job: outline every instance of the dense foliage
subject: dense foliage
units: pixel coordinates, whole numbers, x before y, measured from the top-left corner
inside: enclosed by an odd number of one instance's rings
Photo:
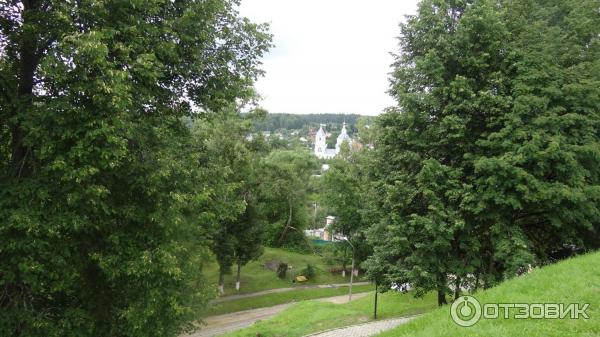
[[[308,127],[318,128],[320,124],[326,124],[328,127],[333,126],[341,127],[342,123],[346,122],[351,130],[360,116],[355,114],[305,114],[307,115],[297,114],[271,113],[267,115],[264,119],[260,120],[255,123],[255,129],[259,131],[269,131],[273,132],[281,129],[296,130]]]
[[[274,150],[262,161],[262,177],[261,192],[264,197],[264,212],[268,226],[266,230],[265,243],[271,247],[286,246],[301,246],[306,244],[306,239],[303,230],[307,228],[309,221],[306,204],[307,197],[308,181],[314,170],[317,166],[315,157],[307,151],[297,150]]]
[[[600,21],[597,1],[553,0],[549,1],[425,0],[420,3],[418,13],[401,26],[401,53],[397,57],[390,92],[399,104],[380,117],[380,132],[376,144],[376,207],[382,220],[370,232],[376,251],[369,264],[373,277],[383,275],[390,282],[411,282],[420,294],[437,289],[439,303],[443,305],[451,281],[458,295],[460,288],[488,287],[505,278],[520,273],[532,264],[545,263],[565,249],[590,249],[598,246],[600,211]]]
[[[350,243],[344,242],[334,245],[334,256],[337,262],[341,263],[344,269],[351,258],[355,258],[357,266],[372,253],[371,248],[366,239],[366,231],[374,222],[370,216],[368,203],[370,182],[368,174],[371,170],[369,166],[371,162],[370,152],[366,147],[362,150],[351,150],[348,143],[344,142],[341,147],[340,154],[329,162],[331,167],[323,175],[321,197],[323,203],[335,218],[330,230],[345,237]]]
[[[390,92],[398,103],[377,119],[341,114],[301,115],[274,114],[255,120],[261,110],[240,114],[256,101],[252,83],[260,74],[260,59],[270,46],[268,29],[238,16],[239,0],[144,0],[122,1],[4,0],[0,5],[0,333],[12,336],[175,336],[188,327],[215,292],[202,274],[202,266],[212,254],[220,266],[220,281],[236,265],[239,282],[240,268],[262,254],[263,246],[308,246],[303,229],[321,224],[324,214],[337,216],[333,229],[349,239],[335,246],[339,263],[348,263],[350,250],[380,285],[410,282],[420,295],[436,290],[441,305],[452,290],[493,286],[499,281],[578,250],[600,248],[600,0],[422,0],[417,13],[401,25],[400,54],[396,56]],[[332,168],[322,174],[305,138],[321,124],[327,124],[330,147],[344,121],[355,138],[352,148],[345,143],[336,159],[326,161]],[[281,134],[264,139],[260,131],[276,131],[303,130]],[[314,274],[309,264],[304,274]]]
[[[190,150],[194,145],[182,118],[194,110],[207,115],[233,103],[252,98],[252,82],[258,74],[259,59],[271,43],[265,27],[240,18],[236,10],[238,1],[219,0],[201,1],[50,1],[2,1],[0,19],[0,239],[0,332],[10,336],[176,336],[184,323],[194,319],[209,295],[199,269],[206,254],[210,236],[218,222],[218,194],[208,182],[218,173],[208,165],[198,165],[203,154]]]
[[[207,183],[215,193],[215,199],[212,205],[219,225],[212,236],[211,249],[220,267],[219,290],[223,292],[224,275],[230,273],[233,265],[237,265],[238,281],[241,267],[262,254],[262,246],[265,223],[261,205],[262,199],[260,186],[261,182],[260,160],[268,150],[268,146],[261,137],[246,138],[251,129],[252,115],[245,115],[244,119],[232,108],[217,115],[197,120],[193,129],[194,139],[198,148],[196,152],[201,153],[202,157],[198,164],[202,167],[207,167],[213,174]]]

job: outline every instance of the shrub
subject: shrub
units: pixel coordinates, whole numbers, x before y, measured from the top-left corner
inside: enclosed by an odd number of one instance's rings
[[[313,265],[309,264],[308,263],[305,269],[301,270],[300,275],[302,275],[310,279],[314,278],[316,275],[316,269]]]

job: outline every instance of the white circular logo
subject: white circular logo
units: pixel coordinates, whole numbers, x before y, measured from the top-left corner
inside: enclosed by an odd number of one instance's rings
[[[454,322],[461,326],[465,327],[469,327],[475,325],[480,319],[482,315],[482,310],[480,302],[472,296],[462,296],[453,303],[450,309],[452,318]]]

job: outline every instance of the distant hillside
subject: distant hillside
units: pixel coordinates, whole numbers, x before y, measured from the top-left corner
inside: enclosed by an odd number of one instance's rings
[[[321,124],[326,124],[331,129],[337,129],[344,122],[348,123],[348,128],[352,130],[356,122],[360,115],[354,114],[289,114],[275,113],[273,114],[269,114],[262,120],[256,122],[255,127],[256,131],[270,131],[272,132],[283,129],[290,130],[297,130],[312,127],[317,127]]]

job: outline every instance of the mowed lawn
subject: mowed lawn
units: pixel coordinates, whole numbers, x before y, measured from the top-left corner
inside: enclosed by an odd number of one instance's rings
[[[204,316],[208,316],[217,315],[245,310],[267,307],[281,304],[335,296],[346,295],[350,292],[348,287],[300,289],[286,292],[269,294],[255,297],[246,298],[214,304],[210,305]],[[374,289],[374,285],[362,285],[353,287],[353,294],[371,291]]]
[[[482,303],[589,303],[588,315],[591,319],[505,319],[501,318],[493,320],[481,319],[476,325],[466,328],[458,326],[451,319],[449,306],[438,309],[424,316],[398,328],[378,335],[382,337],[485,337],[501,337],[512,336],[535,337],[585,337],[600,336],[600,253],[594,253],[563,261],[534,271],[530,274],[507,281],[496,287],[473,295]]]
[[[248,293],[270,289],[301,286],[308,285],[342,283],[348,283],[350,280],[349,273],[344,279],[340,274],[332,275],[329,271],[333,266],[327,264],[321,256],[314,254],[300,254],[282,249],[272,248],[265,248],[264,254],[256,261],[252,261],[242,268],[241,273],[241,288],[239,292],[235,290],[235,266],[232,270],[232,274],[225,276],[225,295]],[[300,283],[291,283],[291,276],[289,273],[286,279],[281,279],[277,277],[276,273],[262,266],[267,262],[273,260],[284,262],[293,267],[292,269],[297,274],[309,264],[313,265],[317,270],[316,277],[306,282]],[[213,282],[216,288],[218,281],[218,264],[214,260],[205,266],[205,274],[210,282]],[[355,281],[360,281],[360,277],[355,279]]]
[[[224,337],[299,337],[304,335],[329,329],[371,321],[373,317],[374,299],[372,291],[369,295],[349,303],[341,304],[335,304],[313,300],[298,303],[269,319],[257,322],[250,327],[224,335]],[[378,313],[378,319],[382,319],[400,316],[408,316],[427,312],[436,308],[436,297],[431,293],[421,299],[415,299],[412,293],[404,294],[390,292],[385,294],[379,294]]]

